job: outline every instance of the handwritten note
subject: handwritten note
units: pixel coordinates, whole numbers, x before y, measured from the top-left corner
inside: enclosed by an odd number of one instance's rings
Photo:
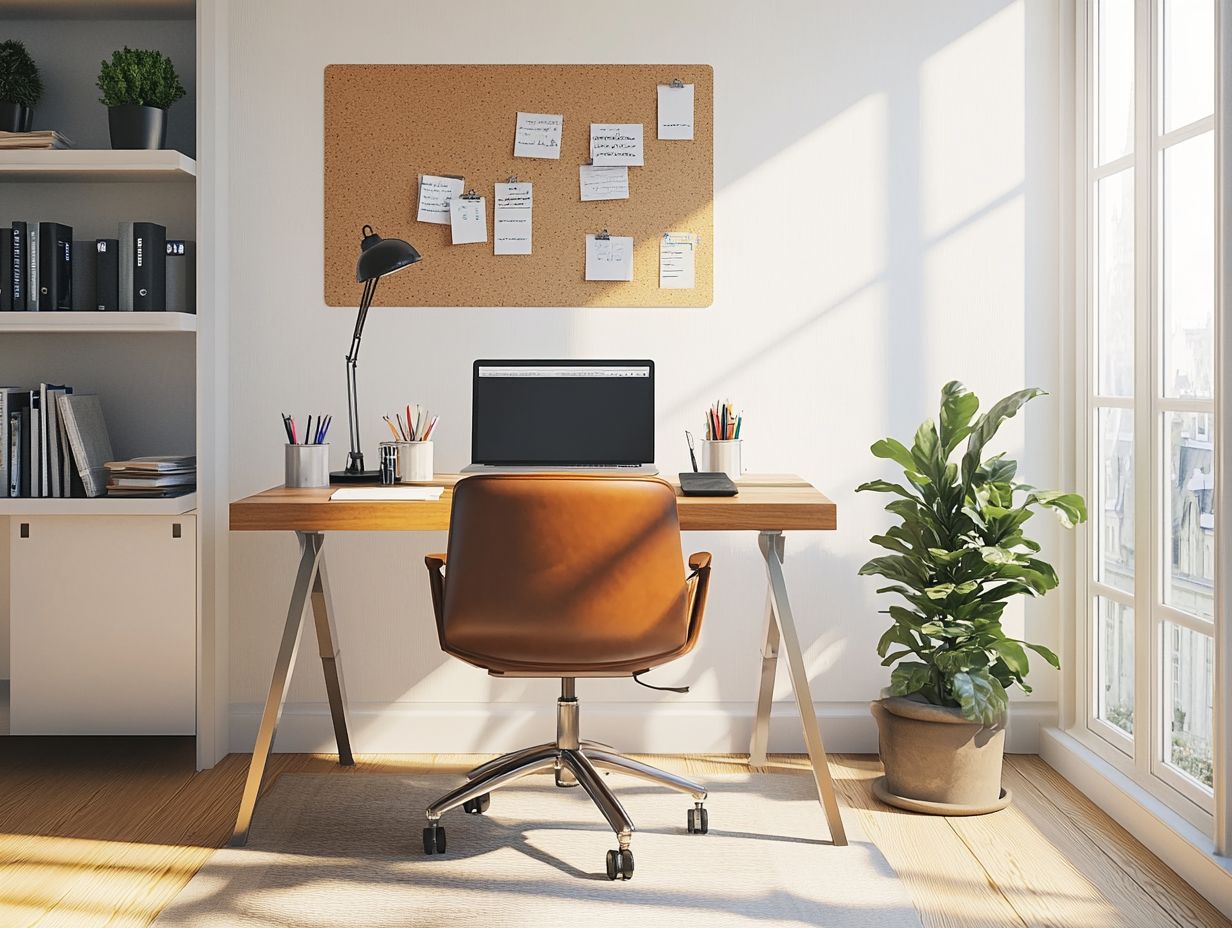
[[[693,289],[695,285],[695,258],[699,237],[696,233],[678,232],[668,232],[663,234],[660,243],[660,266],[659,287],[665,289]]]
[[[628,168],[624,165],[598,166],[594,165],[580,165],[580,201],[629,199]]]
[[[429,175],[420,175],[419,181],[417,221],[447,225],[451,224],[450,203],[453,198],[462,194],[464,181],[460,178]]]
[[[587,234],[586,241],[585,279],[589,281],[631,281],[633,269],[633,238],[628,236],[612,236],[603,240],[592,234]]]
[[[486,211],[486,197],[469,198],[464,196],[457,196],[450,201],[449,207],[451,220],[452,245],[482,243],[487,242]]]
[[[661,83],[658,87],[658,124],[657,137],[661,140],[692,140],[694,136],[694,84],[688,84],[678,87]]]
[[[533,185],[529,183],[496,183],[495,188],[494,217],[494,230],[493,235],[495,255],[528,255],[532,253],[532,227]]]
[[[515,133],[514,157],[559,159],[563,124],[563,115],[542,114],[518,112]]]
[[[643,124],[599,124],[591,123],[590,157],[594,165],[616,165],[643,166]]]

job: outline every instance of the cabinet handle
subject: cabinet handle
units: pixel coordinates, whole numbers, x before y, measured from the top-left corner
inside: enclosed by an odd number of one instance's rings
[[[20,538],[25,539],[30,538],[29,523],[23,522],[19,524],[19,534]]]
[[[181,523],[172,523],[172,535],[173,539],[178,539],[182,537],[182,532]]]

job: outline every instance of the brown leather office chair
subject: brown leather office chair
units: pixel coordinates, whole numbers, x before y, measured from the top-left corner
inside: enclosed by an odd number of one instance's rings
[[[707,594],[711,559],[708,553],[691,554],[685,576],[674,488],[661,479],[559,475],[476,475],[458,482],[454,492],[447,554],[426,557],[441,649],[497,676],[560,677],[556,740],[508,754],[471,770],[465,783],[428,807],[424,843],[427,854],[445,852],[445,829],[438,824],[442,814],[460,805],[470,814],[487,810],[491,792],[532,773],[555,770],[557,786],[582,786],[616,832],[619,847],[607,854],[608,877],[630,879],[634,864],[629,844],[635,825],[595,768],[613,770],[656,782],[692,796],[695,806],[687,811],[687,831],[707,832],[706,790],[702,786],[615,753],[609,746],[580,739],[576,678],[634,675],[689,653],[698,638]]]

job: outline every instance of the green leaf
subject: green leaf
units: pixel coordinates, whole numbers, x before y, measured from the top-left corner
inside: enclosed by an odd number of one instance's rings
[[[1029,670],[1029,664],[1026,654],[1019,642],[1009,638],[1005,638],[994,642],[992,648],[1012,672],[1020,676],[1026,675]]]
[[[909,500],[918,501],[918,497],[900,485],[883,480],[873,480],[861,484],[856,488],[856,492],[879,492],[896,494]]]
[[[931,670],[926,664],[919,662],[902,662],[891,672],[891,692],[897,696],[906,696],[917,692],[929,684],[931,677]]]
[[[1067,493],[1060,491],[1035,491],[1028,496],[1027,505],[1035,503],[1052,510],[1063,527],[1068,529],[1087,520],[1087,512],[1084,500],[1079,494]]]
[[[940,441],[943,452],[943,457],[947,458],[957,446],[970,432],[969,424],[979,406],[979,398],[958,381],[951,381],[943,386],[941,393],[940,422]]]
[[[898,464],[905,470],[911,472],[917,472],[919,468],[912,457],[911,453],[902,443],[890,437],[877,440],[870,448],[875,457],[891,460]]]
[[[971,487],[975,474],[981,463],[983,449],[996,433],[1005,420],[1014,416],[1024,404],[1046,392],[1037,388],[1028,388],[1011,394],[998,401],[981,417],[973,427],[967,441],[967,449],[962,460],[963,484]]]
[[[1053,668],[1060,669],[1060,662],[1058,656],[1048,648],[1041,645],[1021,642],[1028,648],[1034,651],[1044,658]]]
[[[988,564],[998,565],[1011,564],[1018,564],[1022,563],[1014,553],[1002,547],[996,546],[985,546],[980,549],[981,555],[984,562]]]
[[[1003,719],[1008,707],[1008,697],[1002,684],[986,670],[973,670],[954,674],[951,679],[951,692],[958,702],[966,719],[986,725],[995,725]]]

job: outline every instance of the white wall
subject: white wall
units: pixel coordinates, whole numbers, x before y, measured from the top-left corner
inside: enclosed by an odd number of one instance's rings
[[[235,4],[231,25],[231,230],[232,496],[281,483],[280,411],[344,414],[343,356],[354,316],[322,301],[322,79],[330,62],[705,62],[715,71],[715,304],[709,309],[380,309],[370,317],[360,373],[367,434],[374,444],[379,413],[411,399],[440,411],[437,470],[455,469],[468,462],[470,361],[479,356],[653,357],[658,364],[658,462],[666,473],[688,466],[682,432],[716,396],[730,397],[746,409],[746,464],[755,471],[798,471],[839,503],[839,532],[789,536],[787,575],[830,748],[868,751],[875,743],[866,705],[888,678],[873,652],[884,623],[873,580],[855,576],[885,518],[878,500],[854,495],[858,482],[886,472],[866,451],[878,436],[910,436],[947,379],[962,378],[989,401],[1026,384],[1059,388],[1057,10],[1052,2],[725,2],[631,0],[598,23],[593,5],[554,0],[517,9],[458,0],[443,21],[393,0],[355,4],[272,2]],[[439,653],[421,555],[444,545],[444,537],[375,535],[335,535],[326,542],[358,750],[497,750],[550,735],[551,681],[495,681]],[[687,546],[715,553],[714,590],[700,647],[658,677],[695,684],[689,697],[651,693],[624,680],[581,685],[590,736],[648,750],[743,750],[747,744],[765,597],[753,535],[689,535]],[[235,534],[231,543],[231,747],[249,751],[290,590],[296,551],[292,537]],[[1062,400],[1053,396],[1010,424],[1003,446],[1022,457],[1024,476],[1042,486],[1057,480]],[[329,746],[315,647],[305,643],[278,745],[285,750]],[[1055,716],[1056,676],[1040,670],[1031,703],[1017,705],[1015,747],[1034,750],[1036,725]],[[1058,595],[1026,609],[1027,637],[1055,645],[1063,602]],[[772,749],[801,748],[782,679]],[[343,465],[341,421],[334,433],[334,465]],[[416,241],[415,225],[378,231]]]

